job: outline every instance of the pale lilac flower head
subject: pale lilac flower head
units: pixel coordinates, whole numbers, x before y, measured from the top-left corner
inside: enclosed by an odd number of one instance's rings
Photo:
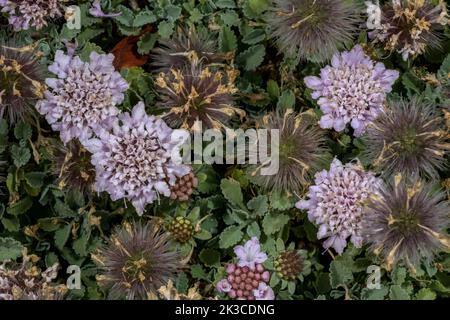
[[[275,299],[275,295],[272,288],[265,283],[263,282],[262,281],[259,285],[258,289],[253,290],[253,294],[255,298],[255,300],[273,300]]]
[[[92,6],[89,10],[89,12],[92,16],[97,17],[101,17],[110,18],[119,16],[122,14],[121,12],[117,13],[110,13],[108,14],[106,13],[102,10],[100,0],[94,0],[93,4],[92,2]]]
[[[349,52],[338,53],[333,56],[331,64],[321,69],[320,77],[312,76],[305,77],[305,83],[307,87],[313,90],[312,99],[318,99],[317,103],[324,114],[320,121],[320,128],[332,128],[337,131],[343,131],[347,124],[351,124],[355,136],[360,136],[365,130],[366,126],[380,114],[387,93],[391,91],[393,84],[399,76],[398,71],[386,69],[383,63],[377,63],[371,60],[364,52],[361,46],[357,45]]]
[[[161,194],[170,197],[170,186],[174,185],[177,178],[190,173],[190,167],[174,163],[171,156],[176,146],[172,138],[173,130],[167,126],[164,121],[154,116],[146,115],[144,105],[141,101],[133,109],[131,113],[123,113],[102,126],[95,128],[97,138],[93,138],[85,142],[86,148],[93,154],[91,159],[96,171],[96,178],[95,187],[98,192],[107,191],[114,201],[123,198],[129,199],[140,216],[143,212],[146,204],[151,203]]]
[[[111,54],[99,54],[93,51],[90,56],[90,62],[84,62],[77,56],[67,55],[57,50],[54,63],[49,66],[49,71],[55,74],[58,78],[49,78],[45,80],[49,88],[44,94],[45,98],[37,103],[36,108],[46,119],[55,131],[60,131],[62,141],[66,143],[75,137],[82,141],[90,138],[93,133],[92,128],[112,117],[116,116],[120,111],[115,107],[124,100],[124,91],[128,89],[128,84],[114,68],[112,64],[115,57]]]
[[[231,289],[232,288],[230,283],[229,283],[227,279],[222,279],[217,283],[216,288],[217,291],[223,293],[228,293]]]
[[[297,208],[307,210],[309,220],[318,225],[319,229],[317,235],[318,239],[327,238],[323,245],[327,249],[332,247],[340,254],[342,253],[347,244],[347,238],[350,237],[350,241],[357,247],[361,247],[362,243],[361,229],[365,211],[364,207],[365,203],[373,193],[377,193],[382,182],[370,172],[365,172],[359,164],[349,163],[344,165],[338,160],[334,158],[329,171],[324,170],[315,174],[315,185],[310,186],[307,196],[310,199],[299,201],[296,205]]]
[[[253,270],[255,269],[256,264],[260,264],[267,260],[267,255],[263,252],[261,250],[259,242],[256,237],[252,237],[252,239],[248,240],[243,246],[239,245],[234,248],[234,251],[238,259],[238,266],[242,267],[246,266]]]
[[[38,30],[46,26],[48,19],[55,18],[62,16],[62,3],[66,1],[56,0],[0,0],[1,12],[7,13],[9,16],[9,24],[13,27],[15,31],[27,30],[31,27]]]

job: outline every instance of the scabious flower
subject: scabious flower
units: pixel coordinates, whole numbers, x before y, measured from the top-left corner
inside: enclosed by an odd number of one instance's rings
[[[205,65],[225,63],[225,55],[218,53],[218,49],[215,41],[211,37],[192,29],[181,29],[177,32],[169,39],[165,39],[159,40],[159,46],[154,50],[151,56],[152,64],[156,72],[168,72],[172,69],[181,69],[186,65],[190,63],[193,58],[199,60]]]
[[[67,0],[0,0],[1,12],[7,13],[9,16],[9,24],[12,25],[15,31],[28,30],[30,27],[39,30],[46,26],[47,26],[47,20],[61,17],[63,14],[62,4]]]
[[[280,253],[274,263],[275,269],[279,277],[288,281],[295,280],[302,272],[305,267],[305,262],[303,258],[297,250],[288,250]]]
[[[97,281],[101,287],[108,291],[108,298],[113,299],[125,298],[131,300],[143,300],[157,294],[160,287],[168,284],[169,280],[173,279],[180,266],[180,254],[171,248],[170,235],[162,230],[154,221],[144,223],[140,222],[126,223],[122,226],[115,229],[107,244],[101,247],[92,257],[98,266],[100,273],[97,277]]]
[[[413,268],[423,259],[430,261],[438,250],[450,249],[450,238],[446,231],[450,226],[450,206],[445,194],[435,189],[432,184],[428,184],[416,178],[410,179],[397,175],[392,183],[381,188],[378,195],[370,199],[362,233],[366,242],[374,253],[381,256],[384,260],[388,269],[401,261]]]
[[[43,93],[45,89],[44,82],[44,72],[37,61],[33,46],[18,47],[14,40],[6,42],[0,42],[0,118],[7,118],[12,125],[19,120],[27,120],[34,110],[33,104],[39,99],[43,97]]]
[[[86,141],[85,146],[92,154],[92,163],[95,167],[96,173],[95,189],[99,192],[106,191],[114,201],[123,198],[128,199],[136,209],[139,215],[143,214],[146,204],[151,203],[161,194],[168,197],[172,194],[169,187],[174,185],[178,177],[188,174],[190,167],[173,162],[171,156],[175,151],[176,142],[174,143],[171,136],[173,132],[161,119],[146,114],[144,105],[141,101],[133,109],[131,113],[123,113],[102,127],[98,127],[96,131],[97,137]]]
[[[270,287],[265,283],[261,282],[258,287],[258,288],[253,290],[253,294],[255,298],[255,300],[273,300],[275,299],[275,295],[272,288]]]
[[[445,1],[439,0],[438,6],[427,0],[393,0],[387,2],[380,8],[381,16],[374,19],[369,16],[369,19],[376,21],[378,19],[378,23],[373,23],[368,26],[373,30],[368,34],[374,43],[380,43],[384,45],[384,49],[388,51],[395,51],[402,55],[404,60],[424,53],[428,47],[435,48],[439,48],[441,38],[439,33],[449,21]],[[370,1],[367,5],[374,6]]]
[[[261,252],[259,241],[256,237],[253,237],[245,243],[244,246],[240,245],[234,248],[234,252],[238,259],[238,266],[243,267],[248,266],[251,270],[255,269],[256,264],[260,264],[267,260],[267,255],[263,252]]]
[[[226,293],[229,298],[243,300],[273,300],[275,297],[272,289],[267,284],[270,279],[270,274],[261,263],[267,261],[267,255],[261,251],[259,242],[257,238],[253,237],[242,246],[235,246],[234,251],[238,259],[238,263],[231,263],[226,266],[227,277],[219,281],[216,285],[216,290],[222,293]]]
[[[316,62],[322,62],[328,59],[342,47],[344,43],[351,41],[357,32],[360,13],[358,6],[355,1],[331,0],[274,0],[274,6],[267,22],[272,29],[272,35],[275,40],[280,52],[286,53],[290,57],[306,59]]]
[[[310,186],[307,196],[310,199],[297,202],[296,207],[308,211],[308,217],[310,221],[318,225],[319,229],[317,235],[318,239],[328,238],[322,245],[327,249],[331,247],[335,249],[340,255],[343,251],[347,244],[347,237],[357,247],[361,247],[362,243],[361,229],[363,220],[366,216],[364,209],[365,203],[372,194],[377,192],[381,181],[369,172],[365,172],[359,164],[349,163],[343,165],[338,159],[334,159],[330,167],[330,171],[324,170],[315,174],[315,185]]]
[[[164,118],[171,127],[179,127],[192,130],[197,121],[201,121],[203,127],[210,128],[222,128],[228,121],[234,115],[244,116],[246,112],[234,106],[234,100],[233,95],[237,90],[234,85],[236,74],[236,70],[230,69],[225,72],[220,69],[213,70],[208,67],[204,67],[200,62],[195,60],[181,69],[172,69],[166,73],[161,72],[156,80],[160,99],[156,106],[165,111]]]
[[[52,281],[56,279],[58,271],[58,264],[55,264],[43,271],[36,264],[40,257],[33,255],[28,255],[25,250],[23,253],[22,263],[4,261],[0,266],[0,300],[61,300],[67,292],[67,287],[64,285],[58,285]]]
[[[60,143],[55,146],[52,156],[52,171],[57,177],[57,184],[62,189],[75,189],[85,194],[87,194],[93,190],[93,186],[95,179],[95,169],[91,162],[91,154],[83,147],[79,141],[75,140],[71,140],[65,145]]]
[[[377,170],[382,172],[384,176],[388,177],[400,172],[407,176],[418,174],[426,177],[439,178],[438,171],[448,166],[444,156],[450,151],[450,144],[448,140],[448,130],[445,126],[444,119],[439,113],[434,106],[414,96],[410,101],[405,99],[397,100],[390,100],[387,107],[377,119],[367,127],[367,133],[362,137],[366,147],[363,155]]]
[[[289,109],[283,114],[276,112],[272,112],[263,118],[260,125],[260,129],[268,129],[268,136],[271,136],[273,130],[278,130],[279,142],[272,141],[271,137],[267,138],[268,147],[268,151],[272,156],[272,151],[278,153],[278,170],[276,174],[268,175],[261,174],[262,165],[250,166],[252,180],[266,190],[297,192],[303,188],[309,181],[315,172],[330,158],[325,139],[325,131],[320,129],[315,123],[315,117],[306,113],[298,114]],[[252,152],[249,158],[258,156]],[[257,153],[260,150],[253,150]]]
[[[75,137],[82,141],[90,138],[93,133],[92,128],[117,115],[119,111],[116,106],[124,100],[124,92],[129,86],[119,73],[115,71],[112,63],[114,59],[113,54],[99,54],[93,51],[90,55],[90,62],[84,62],[77,56],[67,55],[58,49],[56,53],[54,63],[49,67],[49,71],[55,74],[58,78],[47,78],[46,82],[50,89],[44,92],[45,98],[36,104],[36,108],[46,119],[55,131],[60,131],[61,140],[66,143]]]
[[[334,54],[330,65],[322,69],[320,77],[312,76],[305,77],[305,83],[307,87],[313,90],[312,97],[318,100],[318,104],[324,114],[320,121],[320,128],[333,128],[337,131],[342,131],[349,122],[354,130],[354,136],[360,136],[365,130],[367,124],[374,120],[380,113],[387,93],[391,91],[393,84],[399,75],[398,71],[386,69],[382,63],[375,63],[365,54],[361,46],[357,45],[351,51]]]
[[[123,12],[113,13],[105,13],[102,9],[100,0],[94,0],[90,9],[89,8],[89,12],[92,16],[97,17],[111,18],[120,16],[122,13]]]

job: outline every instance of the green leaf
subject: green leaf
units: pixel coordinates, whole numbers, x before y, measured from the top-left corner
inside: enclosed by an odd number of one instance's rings
[[[244,66],[245,70],[250,71],[254,70],[263,62],[265,54],[265,46],[263,45],[256,45],[249,48],[238,55],[237,60]]]
[[[2,218],[1,221],[6,230],[10,231],[11,232],[15,232],[19,231],[20,227],[19,221],[17,217],[12,217],[10,218]]]
[[[133,24],[134,27],[139,27],[156,22],[157,18],[151,11],[147,10],[143,11],[142,11],[137,14],[134,19]]]
[[[140,39],[137,44],[139,54],[143,55],[147,54],[153,49],[158,38],[158,34],[154,33],[145,33]]]
[[[26,197],[18,201],[12,205],[7,209],[7,212],[12,215],[17,216],[23,214],[29,210],[32,207],[33,203],[31,197]]]
[[[158,25],[158,33],[163,39],[167,39],[172,35],[174,27],[174,23],[170,21],[161,21]]]
[[[385,297],[388,293],[388,289],[387,287],[383,287],[379,289],[373,289],[363,288],[361,292],[362,299],[367,300],[384,300]]]
[[[254,12],[258,14],[260,14],[269,8],[269,0],[248,0],[249,6],[252,10]]]
[[[229,26],[235,26],[239,25],[240,21],[239,15],[234,11],[232,10],[228,10],[220,14],[220,17],[223,22],[224,25]]]
[[[256,214],[261,216],[265,214],[268,210],[269,206],[268,205],[268,199],[266,195],[258,195],[258,196],[250,200],[247,204],[248,209],[252,210]]]
[[[25,173],[24,177],[28,185],[29,185],[34,188],[41,188],[44,182],[44,178],[46,174],[43,172],[27,172],[29,173]]]
[[[6,238],[0,237],[0,262],[2,262],[6,260],[14,260],[21,256],[22,255],[23,245],[18,241],[12,238]]]
[[[236,7],[235,2],[234,0],[216,0],[215,5],[219,8],[234,8]]]
[[[249,237],[255,237],[259,238],[261,234],[261,231],[259,226],[257,222],[255,221],[247,227],[247,233]]]
[[[390,287],[390,291],[389,296],[391,300],[410,300],[410,296],[409,296],[408,292],[399,285],[393,285]]]
[[[404,282],[406,278],[406,269],[402,267],[398,267],[393,270],[391,275],[392,279],[393,282],[398,285],[402,285]]]
[[[278,98],[280,95],[280,89],[277,82],[271,79],[267,81],[267,91],[270,97],[274,99]]]
[[[346,264],[344,260],[340,259],[335,259],[337,260],[332,261],[330,267],[330,282],[331,286],[335,289],[339,287],[340,286],[348,284],[353,280],[353,275],[351,271],[351,267],[350,267]]]
[[[85,257],[87,254],[87,246],[89,239],[89,232],[82,232],[80,237],[74,241],[72,246],[76,254],[77,254],[82,257]]]
[[[241,231],[241,227],[237,226],[231,226],[224,229],[219,238],[219,244],[220,248],[225,249],[230,247],[236,244],[241,241],[243,236],[243,232]]]
[[[200,253],[199,255],[200,261],[201,261],[207,266],[213,266],[219,263],[220,261],[220,252],[216,250],[208,248],[204,248]]]
[[[290,90],[284,90],[278,100],[277,107],[277,109],[280,109],[285,110],[291,108],[293,108],[295,104],[295,97],[294,93]]]
[[[273,191],[270,196],[270,203],[273,209],[279,210],[282,211],[287,210],[293,207],[294,205],[293,197],[292,196],[288,196],[286,193],[277,191]]]
[[[191,266],[191,276],[196,279],[201,280],[208,280],[207,274],[205,272],[203,268],[200,264],[196,264]]]
[[[14,129],[14,133],[15,137],[19,140],[27,140],[31,138],[32,134],[32,130],[29,124],[26,123],[22,121],[16,125]]]
[[[416,297],[417,300],[435,300],[436,298],[436,293],[430,289],[428,288],[422,288],[417,292]]]
[[[275,232],[279,231],[288,223],[290,219],[288,215],[277,213],[268,213],[264,218],[262,224],[263,229],[265,234],[268,235],[274,234]]]
[[[229,178],[227,179],[222,179],[221,184],[220,184],[222,192],[225,198],[233,204],[238,206],[242,208],[245,208],[243,201],[243,196],[241,188],[239,182],[233,179]]]
[[[82,61],[89,62],[90,60],[90,56],[92,52],[95,52],[99,54],[103,54],[104,52],[101,47],[91,42],[86,42],[81,51],[79,55]]]
[[[249,32],[243,37],[242,42],[247,43],[245,44],[253,45],[260,42],[265,39],[266,35],[264,30],[262,29],[254,29]]]
[[[27,164],[31,157],[31,153],[29,149],[27,147],[23,147],[16,144],[12,146],[11,151],[11,155],[13,159],[14,163],[15,166],[19,168]]]
[[[61,250],[63,249],[66,243],[69,238],[71,232],[72,226],[72,224],[68,224],[63,227],[55,232],[54,239],[56,247]]]
[[[173,5],[170,5],[165,8],[167,14],[167,18],[172,21],[173,21],[177,20],[180,16],[182,11],[181,7]]]
[[[237,41],[236,37],[234,33],[229,27],[223,26],[219,33],[219,48],[221,52],[227,52],[234,51],[237,47]]]
[[[113,18],[116,20],[127,27],[132,27],[135,19],[133,11],[126,7],[122,5],[119,5],[116,9],[117,9],[117,11],[123,13],[119,16]]]

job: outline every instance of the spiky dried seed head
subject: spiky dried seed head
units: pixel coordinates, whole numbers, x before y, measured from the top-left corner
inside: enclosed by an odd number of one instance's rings
[[[237,73],[236,69],[229,69],[225,70],[207,67],[194,58],[188,65],[180,69],[170,69],[167,73],[161,72],[156,80],[160,99],[157,105],[161,110],[165,111],[164,116],[164,120],[173,128],[196,129],[196,125],[201,122],[203,128],[215,128],[219,129],[225,126],[230,119],[236,115],[243,117],[246,112],[234,106],[234,95],[237,90],[234,84]]]
[[[272,30],[272,35],[279,50],[291,57],[305,59],[315,62],[323,62],[331,58],[347,42],[352,40],[358,29],[358,23],[360,20],[360,9],[355,1],[333,0],[273,0],[274,5],[271,13],[268,18],[268,23]]]
[[[15,40],[4,42],[0,42],[0,118],[6,118],[11,125],[21,120],[29,120],[34,111],[33,105],[38,99],[42,98],[45,90],[44,79],[44,72],[38,61],[37,53],[35,50],[35,45],[20,46]]]
[[[440,33],[448,23],[449,19],[445,1],[439,0],[438,6],[428,0],[396,0],[394,1],[387,1],[381,8],[381,15],[379,23],[375,23],[369,36],[376,43],[380,43],[384,45],[384,49],[390,52],[395,51],[402,55],[403,59],[406,60],[410,57],[415,57],[424,53],[427,48],[439,48],[442,37]],[[370,2],[368,3],[373,6]]]
[[[450,151],[449,132],[444,123],[442,117],[436,107],[415,96],[409,101],[405,99],[388,101],[388,105],[374,122],[370,124],[363,138],[366,148],[362,156],[369,162],[373,164],[374,168],[386,177],[391,176],[399,172],[407,176],[418,174],[425,177],[434,178],[440,177],[438,171],[444,169],[448,166],[444,157]]]
[[[203,32],[201,33],[192,28],[190,29],[181,29],[177,32],[169,39],[163,39],[159,41],[159,46],[153,50],[151,57],[152,62],[151,65],[155,68],[154,72],[167,72],[171,69],[182,69],[185,65],[190,63],[190,61],[194,56],[200,60],[205,65],[225,63],[226,57],[224,54],[219,53],[216,43],[211,37]]]
[[[433,185],[416,178],[410,178],[397,175],[393,182],[381,188],[379,195],[371,198],[368,204],[368,210],[364,220],[362,232],[365,242],[370,245],[370,250],[383,258],[388,269],[400,262],[414,268],[422,259],[431,260],[437,251],[450,248],[450,238],[446,231],[450,224],[450,206],[444,192],[436,191]]]
[[[98,284],[108,291],[110,299],[119,299],[124,298],[132,300],[148,299],[152,295],[156,295],[159,288],[167,284],[169,279],[173,279],[180,266],[180,254],[171,247],[169,233],[162,231],[161,227],[154,220],[146,223],[138,222],[127,223],[116,228],[109,239],[107,244],[100,248],[97,253],[92,255],[93,260],[97,263],[100,273],[97,277]]]
[[[278,153],[278,170],[276,174],[268,175],[263,175],[261,170],[265,167],[261,165],[250,166],[249,171],[252,177],[253,182],[260,186],[265,190],[287,191],[297,193],[304,189],[310,182],[315,172],[327,164],[328,160],[331,158],[326,143],[325,131],[320,128],[316,125],[317,121],[314,116],[308,113],[297,114],[291,108],[284,113],[273,112],[265,116],[259,124],[259,129],[268,129],[267,147],[269,155],[273,151]],[[276,133],[271,130],[278,130],[279,139],[278,144],[275,139],[272,143],[272,135]],[[255,156],[250,152],[249,157]]]

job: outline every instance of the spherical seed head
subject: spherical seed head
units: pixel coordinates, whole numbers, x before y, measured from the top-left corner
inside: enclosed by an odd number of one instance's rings
[[[66,55],[62,51],[58,50],[55,55],[55,62],[49,66],[49,71],[55,74],[58,78],[47,78],[46,83],[50,89],[44,92],[45,98],[36,103],[36,109],[43,115],[55,131],[60,131],[61,140],[65,143],[75,138],[81,141],[89,139],[93,134],[94,127],[101,124],[118,115],[119,111],[117,107],[124,99],[124,93],[129,86],[119,73],[115,71],[112,63],[114,59],[113,55],[98,54],[94,51],[90,55],[90,62],[84,62],[77,56]]]
[[[28,120],[30,116],[34,111],[33,104],[42,97],[44,90],[44,75],[43,68],[39,65],[32,46],[25,47],[21,47],[14,41],[0,42],[0,118],[6,118],[11,125],[21,120]]]
[[[172,128],[194,129],[196,124],[201,121],[203,128],[222,128],[234,115],[244,116],[245,112],[238,108],[234,107],[234,100],[233,96],[237,89],[233,86],[236,75],[236,70],[230,69],[225,72],[221,70],[204,67],[199,61],[194,61],[180,69],[172,69],[166,73],[160,73],[156,80],[160,99],[157,105],[161,110],[165,111],[164,118]]]
[[[272,30],[272,35],[280,52],[284,53],[291,57],[311,60],[315,62],[322,62],[331,58],[343,45],[343,44],[352,40],[357,31],[358,26],[360,11],[355,1],[331,0],[274,0],[274,6],[271,13],[268,18],[268,23]]]
[[[324,165],[330,157],[326,142],[325,131],[321,129],[316,125],[315,120],[312,116],[305,114],[298,114],[289,109],[283,114],[277,112],[273,112],[263,118],[260,124],[260,129],[268,129],[268,136],[267,141],[269,153],[271,150],[278,151],[278,160],[279,164],[277,173],[270,175],[263,175],[261,170],[265,166],[258,165],[249,167],[249,171],[253,181],[265,190],[269,191],[273,190],[282,191],[298,192],[304,188],[309,182],[316,171]],[[279,142],[272,144],[271,134],[271,130],[278,130],[279,138]]]
[[[179,267],[180,258],[179,253],[171,248],[170,241],[170,235],[153,222],[131,222],[115,229],[106,245],[100,248],[97,253],[92,256],[99,268],[100,274],[97,278],[98,284],[109,292],[109,298],[114,299],[126,298],[131,300],[138,299],[147,299],[149,295],[156,294],[160,287],[167,284],[168,280],[173,279]]]
[[[193,172],[188,173],[188,174],[181,177],[178,177],[176,183],[170,188],[171,192],[170,198],[173,200],[183,201],[187,201],[190,197],[195,189],[198,185],[198,180]]]
[[[216,45],[216,41],[209,36],[198,32],[194,29],[182,29],[177,32],[169,39],[159,41],[159,47],[154,50],[151,59],[156,72],[167,72],[171,69],[180,69],[190,63],[190,59],[194,56],[200,60],[203,64],[207,65],[217,63],[223,63],[225,60],[225,56],[219,53]]]
[[[320,127],[325,129],[332,128],[338,132],[343,131],[348,123],[354,130],[354,136],[360,136],[366,129],[367,125],[375,119],[381,112],[386,96],[391,90],[393,84],[399,76],[399,71],[386,69],[384,65],[371,60],[364,52],[361,46],[357,45],[350,51],[335,54],[330,65],[321,69],[320,77],[312,76],[305,77],[304,81],[307,87],[313,90],[311,98],[319,100],[317,102],[324,114],[321,118],[319,123]]]
[[[279,255],[275,261],[275,268],[278,274],[282,279],[289,280],[295,280],[298,275],[302,272],[303,268],[303,261],[298,252],[293,250],[283,252]]]
[[[439,178],[438,170],[445,169],[447,165],[444,156],[450,151],[450,145],[448,141],[448,130],[445,126],[443,118],[434,106],[416,97],[409,101],[404,99],[396,101],[392,100],[388,102],[388,106],[382,113],[368,128],[363,140],[366,148],[362,156],[373,164],[376,170],[381,172],[386,178],[399,172],[407,176],[418,174],[425,177],[434,178]]]
[[[257,269],[253,270],[247,266],[241,267],[237,264],[229,264],[226,269],[228,277],[219,281],[216,286],[216,290],[220,292],[225,293],[231,298],[233,299],[237,298],[247,300],[263,299],[272,300],[273,298],[271,288],[267,286],[270,276],[269,272],[259,263]]]
[[[309,220],[318,225],[319,229],[317,235],[318,239],[327,238],[323,245],[327,249],[331,247],[335,249],[339,255],[342,253],[347,244],[347,238],[350,237],[350,241],[357,247],[362,247],[362,238],[361,234],[362,222],[367,215],[365,212],[365,204],[368,200],[369,196],[377,192],[381,181],[374,176],[371,172],[365,172],[363,168],[358,164],[352,163],[342,164],[338,159],[334,159],[330,166],[330,170],[326,170],[316,173],[315,178],[315,185],[310,186],[307,196],[309,200],[301,200],[295,206],[300,209],[308,210],[308,216]]]
[[[170,186],[174,185],[178,177],[188,174],[191,168],[173,161],[172,154],[176,145],[172,135],[173,131],[164,121],[157,117],[147,115],[144,104],[140,101],[131,112],[122,113],[106,125],[96,129],[97,137],[86,141],[84,145],[92,154],[92,162],[96,171],[95,189],[99,192],[107,191],[114,201],[122,198],[129,199],[139,215],[143,214],[146,205],[153,202],[161,195],[169,197],[171,193]]]
[[[415,178],[410,179],[397,175],[392,183],[381,188],[379,196],[371,198],[368,207],[368,211],[363,226],[362,233],[366,242],[374,253],[384,258],[388,269],[401,261],[411,266],[418,264],[422,259],[431,260],[436,252],[442,249],[450,249],[450,238],[446,231],[450,224],[449,214],[450,210],[450,205],[444,193],[433,189],[433,185]]]
[[[59,143],[55,146],[53,154],[53,173],[58,177],[57,182],[58,186],[62,189],[75,189],[85,194],[87,194],[93,190],[93,186],[95,179],[95,169],[91,162],[91,154],[76,140],[70,140],[65,146]]]
[[[57,18],[63,16],[63,3],[67,2],[67,0],[0,0],[0,12],[6,12],[9,16],[9,24],[13,27],[15,31],[26,30],[30,28],[35,28],[37,31],[48,25],[48,20]]]
[[[406,60],[411,57],[415,57],[424,53],[428,47],[433,48],[439,48],[441,37],[439,33],[448,22],[449,17],[447,13],[446,5],[445,1],[440,0],[438,5],[433,4],[430,0],[420,1],[398,0],[400,1],[387,1],[381,8],[381,18],[379,24],[375,24],[375,26],[369,34],[374,43],[380,43],[384,45],[384,49],[388,51],[395,51],[402,55],[403,59]]]
[[[172,220],[169,225],[168,229],[169,231],[172,235],[178,242],[185,243],[189,241],[192,237],[194,234],[194,227],[191,221],[188,219],[184,217],[179,216],[177,217],[172,219]]]

